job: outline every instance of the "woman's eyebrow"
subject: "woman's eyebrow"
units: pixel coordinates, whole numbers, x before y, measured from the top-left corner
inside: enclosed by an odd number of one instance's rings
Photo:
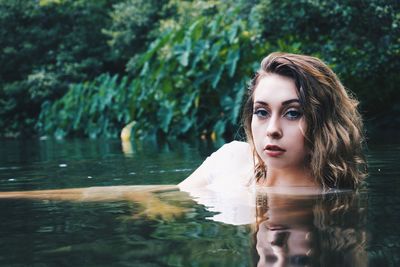
[[[300,103],[299,99],[295,98],[297,99],[290,99],[282,102],[282,105],[288,105],[292,103]],[[266,102],[262,101],[255,101],[254,104],[259,104],[267,106],[270,105]]]
[[[268,106],[268,103],[263,101],[255,101],[254,104],[258,104],[266,106]]]
[[[282,105],[288,105],[292,103],[300,103],[299,99],[289,99],[291,100],[287,100],[283,102],[282,101]]]

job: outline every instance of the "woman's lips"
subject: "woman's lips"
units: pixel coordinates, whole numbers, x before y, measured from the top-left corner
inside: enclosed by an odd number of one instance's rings
[[[276,145],[267,145],[264,150],[267,155],[271,157],[277,157],[281,155],[286,152],[286,150]]]

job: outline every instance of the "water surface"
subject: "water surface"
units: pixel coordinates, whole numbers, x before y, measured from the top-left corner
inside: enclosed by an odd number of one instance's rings
[[[0,199],[1,218],[0,223],[0,266],[338,266],[399,266],[400,237],[399,220],[400,213],[399,178],[400,143],[378,141],[370,143],[368,154],[370,176],[366,180],[366,189],[356,194],[348,193],[296,198],[274,194],[259,193],[255,198],[254,223],[236,223],[225,219],[232,214],[242,214],[238,205],[225,196],[210,196],[208,204],[199,204],[184,193],[173,190],[158,193],[156,197],[169,205],[182,208],[182,213],[169,216],[143,216],[143,205],[134,200],[118,199],[103,201],[77,201],[46,199]],[[41,141],[23,140],[1,140],[0,145],[0,190],[5,191],[70,188],[100,186],[175,184],[187,177],[218,144],[172,142],[168,143],[140,142],[122,146],[119,140],[45,140]],[[217,200],[219,204],[218,208],[211,207]]]

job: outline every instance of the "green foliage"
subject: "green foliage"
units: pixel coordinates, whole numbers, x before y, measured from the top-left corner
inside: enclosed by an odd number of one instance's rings
[[[165,32],[151,44],[150,48],[139,58],[133,59],[128,65],[128,71],[139,74],[138,82],[142,93],[140,103],[146,103],[144,107],[131,116],[135,119],[145,116],[147,121],[138,120],[136,127],[135,136],[141,136],[151,134],[162,134],[170,136],[180,136],[204,134],[209,135],[214,133],[218,136],[231,136],[235,134],[239,120],[239,113],[249,76],[255,69],[254,63],[261,54],[265,53],[267,46],[260,46],[256,34],[249,32],[251,28],[247,21],[240,16],[240,5],[229,8],[223,4],[215,5],[208,4],[203,6],[203,10],[197,8],[196,12],[200,12],[210,15],[192,19],[192,23],[176,25]]]
[[[132,83],[129,86],[127,76],[119,80],[117,75],[111,76],[108,74],[102,74],[93,81],[75,84],[70,85],[68,92],[59,100],[53,104],[45,101],[39,120],[38,126],[43,132],[52,133],[58,138],[64,138],[67,134],[78,136],[87,136],[94,138],[100,135],[108,137],[115,136],[119,133],[119,129],[128,122],[129,117],[128,100],[127,94],[132,88]]]
[[[37,119],[34,115],[39,113],[40,106],[44,100],[55,94],[55,91],[63,86],[57,78],[56,74],[42,71],[29,75],[26,80],[19,81],[8,83],[3,85],[0,95],[0,113],[2,116],[0,123],[1,131],[6,135],[18,134],[25,135],[31,135]]]
[[[110,0],[92,1],[75,1],[71,0],[55,1],[17,1],[0,0],[0,7],[0,65],[0,117],[0,135],[17,135],[27,133],[32,134],[34,125],[39,114],[41,105],[44,101],[57,99],[65,93],[69,83],[81,81],[94,78],[110,67],[107,60],[109,49],[106,43],[106,37],[100,32],[110,20],[105,11],[114,1]]]
[[[0,65],[0,135],[32,134],[34,125],[40,134],[92,136],[115,136],[124,124],[134,121],[133,133],[135,137],[157,136],[161,135],[173,137],[200,136],[231,137],[236,134],[240,117],[240,108],[248,82],[262,58],[272,51],[282,51],[315,55],[330,64],[346,86],[355,92],[368,119],[374,119],[381,125],[398,127],[400,91],[396,89],[400,81],[400,12],[399,3],[381,0],[351,1],[302,0],[298,1],[244,0],[237,1],[121,0],[67,0],[17,1],[0,0]]]
[[[249,31],[249,26],[246,20],[239,17],[240,7],[230,8],[220,5],[211,8],[224,8],[224,12],[220,11],[212,16],[202,16],[196,19],[190,24],[176,25],[161,33],[150,45],[147,51],[138,57],[132,58],[127,67],[128,71],[135,77],[126,89],[130,92],[126,95],[129,103],[121,106],[122,101],[116,105],[121,112],[130,107],[130,120],[136,122],[132,132],[135,137],[142,137],[163,135],[171,137],[179,137],[200,134],[222,136],[231,136],[235,134],[239,120],[240,109],[246,90],[246,85],[256,66],[254,64],[266,51],[267,47],[256,40],[257,35]],[[91,85],[92,95],[86,95],[81,87],[71,87],[70,92],[48,110],[43,112],[43,117],[51,117],[43,125],[55,120],[58,125],[58,132],[69,134],[83,126],[91,128],[86,134],[93,132],[89,122],[94,113],[83,112],[84,116],[73,115],[80,106],[84,105],[86,110],[91,110],[97,114],[103,114],[109,116],[109,120],[115,120],[117,113],[110,113],[104,114],[103,110],[108,104],[101,106],[93,106],[91,102],[97,102],[96,83]],[[70,101],[72,94],[78,99],[79,89],[85,96],[86,104],[78,101]],[[114,96],[118,95],[116,85],[111,85],[110,90]],[[64,114],[60,119],[53,119],[50,114]],[[109,130],[99,127],[99,133],[108,134]],[[52,132],[55,128],[46,128],[44,132]]]
[[[146,49],[148,41],[151,40],[150,32],[156,28],[160,19],[164,14],[163,7],[165,6],[166,0],[125,0],[114,5],[110,14],[112,21],[110,27],[101,31],[111,39],[107,42],[111,48],[113,58],[125,64],[129,59],[129,58]]]

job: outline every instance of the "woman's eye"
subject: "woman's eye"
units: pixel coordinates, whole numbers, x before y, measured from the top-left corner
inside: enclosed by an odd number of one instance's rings
[[[255,115],[260,118],[264,118],[268,117],[269,114],[267,110],[263,109],[257,109],[254,111],[254,115]]]
[[[302,113],[300,111],[296,110],[290,110],[288,111],[287,111],[285,115],[288,119],[293,120],[295,120],[301,117],[302,115]]]

